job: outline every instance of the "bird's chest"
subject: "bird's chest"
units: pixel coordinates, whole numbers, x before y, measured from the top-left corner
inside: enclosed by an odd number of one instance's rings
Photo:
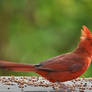
[[[84,62],[85,62],[85,64],[83,68],[85,72],[87,70],[91,63],[91,58],[87,57],[89,58],[86,58]]]

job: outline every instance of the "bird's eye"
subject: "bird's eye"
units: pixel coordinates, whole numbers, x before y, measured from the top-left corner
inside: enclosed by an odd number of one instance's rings
[[[92,40],[89,38],[85,38],[85,40]]]

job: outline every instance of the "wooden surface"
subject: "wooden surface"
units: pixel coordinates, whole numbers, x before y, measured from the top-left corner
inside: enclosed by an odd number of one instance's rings
[[[10,76],[10,77],[8,76],[4,77],[6,76],[1,76],[0,79],[0,92],[92,92],[92,78],[79,78],[75,80],[70,81],[61,83],[51,83],[43,78],[41,77],[33,77],[35,76],[31,77],[18,77]]]

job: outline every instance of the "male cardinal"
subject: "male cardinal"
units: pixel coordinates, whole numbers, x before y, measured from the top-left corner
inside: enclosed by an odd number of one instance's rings
[[[82,28],[81,33],[82,33],[80,38],[81,38],[79,43],[76,49],[73,51],[69,53],[63,54],[52,58],[44,61],[39,64],[34,65],[30,64],[31,65],[25,64],[20,64],[12,62],[6,61],[1,60],[0,63],[0,68],[5,69],[6,69],[19,72],[31,71],[39,74],[43,77],[50,81],[51,82],[62,82],[71,80],[76,78],[82,75],[88,68],[91,62],[92,50],[92,35],[89,29],[85,26],[83,26],[83,30]]]

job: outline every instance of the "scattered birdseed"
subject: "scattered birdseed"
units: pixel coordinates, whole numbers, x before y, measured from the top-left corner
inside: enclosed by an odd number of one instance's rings
[[[0,78],[0,84],[5,85],[8,85],[7,89],[10,90],[9,84],[11,86],[16,86],[16,84],[18,88],[24,88],[24,89],[28,87],[33,87],[31,86],[36,87],[42,87],[46,88],[50,87],[54,90],[60,90],[66,92],[68,91],[66,90],[72,90],[68,92],[82,92],[86,91],[84,92],[92,91],[92,78],[83,78],[85,77],[81,78],[77,78],[77,79],[65,82],[58,83],[54,83],[50,82],[47,80],[41,77],[31,76],[33,77],[29,77],[23,76],[25,77],[18,77],[12,76],[8,77],[2,76]],[[1,88],[1,85],[0,86]]]

